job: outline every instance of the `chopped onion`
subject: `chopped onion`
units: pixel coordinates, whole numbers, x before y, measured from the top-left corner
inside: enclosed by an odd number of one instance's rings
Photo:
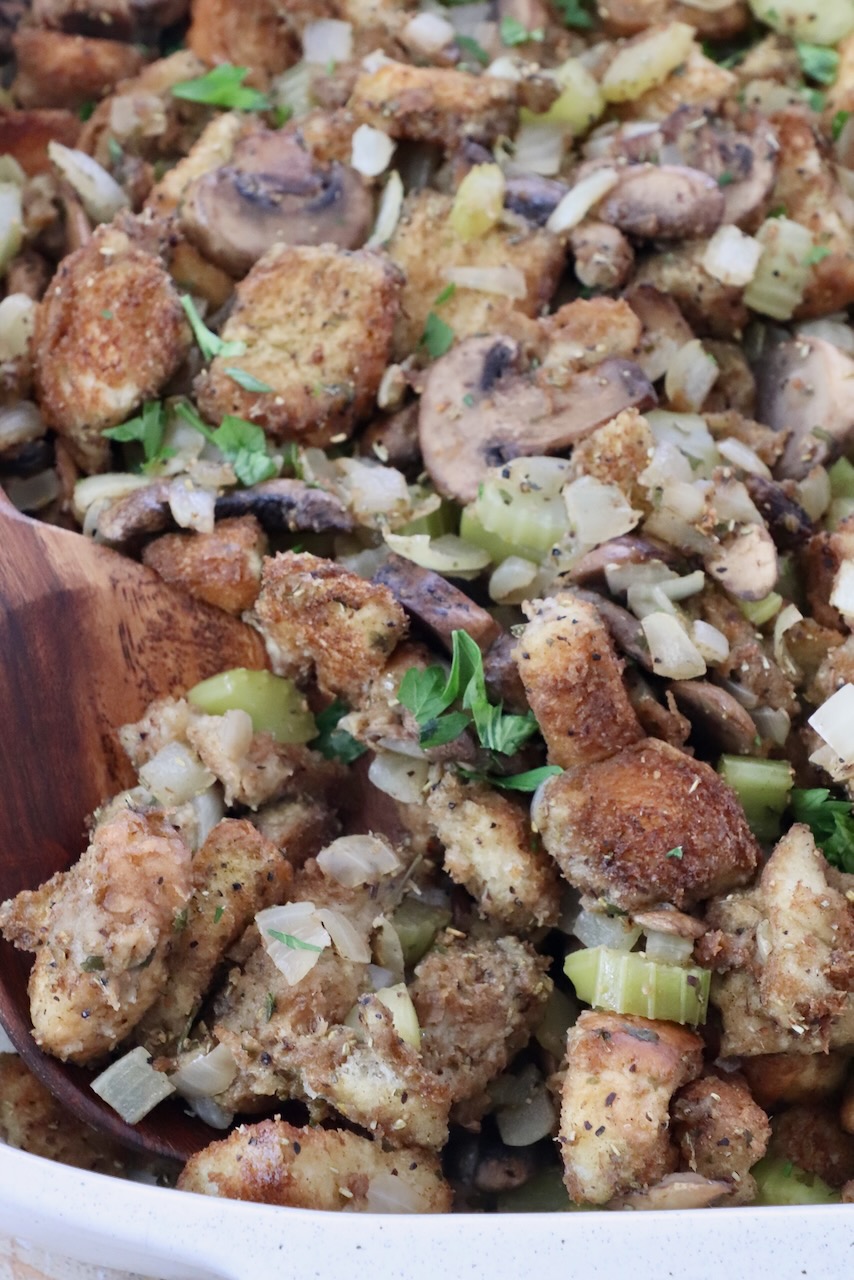
[[[5,494],[19,511],[34,512],[41,510],[54,501],[61,494],[61,485],[56,471],[50,468],[28,477],[11,476],[4,479]]]
[[[733,437],[729,437],[724,440],[718,442],[718,451],[725,460],[740,469],[767,479],[771,479],[771,471],[754,450],[741,441]]]
[[[353,28],[351,23],[334,19],[323,18],[308,24],[304,29],[302,39],[304,60],[309,64],[324,65],[349,61],[353,55]]]
[[[693,939],[683,937],[677,934],[657,931],[648,931],[645,946],[646,958],[664,963],[687,966],[691,961],[694,945]]]
[[[399,933],[390,920],[383,916],[376,921],[373,937],[373,955],[376,963],[369,967],[369,974],[375,990],[404,981],[405,967],[405,958]],[[387,980],[383,980],[381,975],[389,975]],[[377,974],[371,973],[377,969]]]
[[[579,542],[586,547],[592,547],[611,540],[631,531],[637,524],[641,513],[633,509],[621,488],[614,484],[607,484],[590,475],[582,475],[563,488],[563,496],[570,521]]]
[[[316,913],[317,917],[330,936],[333,945],[340,955],[346,959],[359,963],[368,963],[371,959],[371,951],[366,938],[358,932],[344,914],[332,908],[318,907]]]
[[[612,168],[602,168],[588,175],[575,184],[560,201],[549,217],[545,227],[555,235],[570,230],[578,226],[592,209],[615,186],[619,179],[617,171]]]
[[[847,618],[854,618],[854,560],[849,559],[842,562],[836,574],[829,603]]]
[[[786,631],[802,620],[803,616],[794,604],[789,604],[779,612],[775,620],[773,638],[773,648],[775,660],[785,675],[795,679],[799,678],[801,673],[791,657],[785,642],[785,635]]]
[[[728,286],[740,288],[747,286],[754,277],[762,252],[762,243],[742,232],[736,225],[728,224],[719,227],[708,241],[702,260],[703,267],[713,278]]]
[[[732,0],[682,0],[682,4],[686,7],[700,11],[713,13],[722,11],[732,7]]]
[[[832,487],[827,471],[823,466],[816,466],[797,484],[797,500],[812,521],[817,521],[827,512],[832,500]]]
[[[512,1147],[528,1147],[554,1132],[557,1119],[555,1108],[548,1090],[538,1071],[523,1071],[518,1077],[510,1078],[518,1087],[519,1100],[500,1107],[494,1113],[500,1136],[505,1145]],[[497,1084],[506,1081],[505,1077]]]
[[[456,33],[476,38],[482,30],[484,25],[495,26],[489,19],[494,7],[487,0],[475,0],[475,2],[456,5],[447,8],[440,7],[436,10],[452,24]],[[484,74],[491,74],[488,67]]]
[[[762,706],[755,709],[752,713],[752,717],[759,733],[762,738],[779,746],[785,745],[791,728],[791,717],[784,709]]]
[[[808,723],[846,766],[854,765],[854,684],[847,683],[830,697],[809,719]]]
[[[588,948],[604,946],[621,951],[631,951],[641,935],[641,929],[632,925],[626,916],[609,915],[603,912],[594,912],[580,909],[571,924],[569,931]]]
[[[657,612],[649,615],[640,621],[649,648],[655,674],[672,679],[689,679],[706,674],[706,664],[698,649],[678,619],[665,612]]]
[[[17,1050],[1,1022],[0,1024],[0,1054],[8,1054],[17,1055]]]
[[[375,993],[391,986],[402,980],[402,974],[396,974],[390,969],[374,964],[367,964],[367,977],[371,984],[372,989]]]
[[[455,27],[448,20],[436,13],[430,12],[421,12],[412,17],[400,33],[400,39],[410,52],[429,58],[440,52],[454,41],[457,34]]]
[[[451,266],[443,268],[442,277],[460,288],[495,294],[518,300],[527,297],[527,284],[524,274],[519,267],[511,266],[480,267]]]
[[[491,599],[498,603],[507,604],[518,604],[532,595],[532,587],[540,571],[540,566],[532,561],[512,554],[501,562],[491,575],[488,586],[488,591]]]
[[[389,1171],[381,1171],[370,1177],[365,1202],[367,1212],[379,1214],[410,1214],[421,1213],[430,1208],[420,1191],[404,1178],[394,1175]]]
[[[0,272],[4,271],[10,262],[20,250],[23,239],[23,212],[21,188],[14,182],[0,182]]]
[[[211,1098],[204,1097],[188,1100],[189,1105],[188,1109],[206,1124],[213,1128],[223,1130],[229,1128],[234,1119],[234,1112],[224,1109]]]
[[[216,779],[212,772],[205,767],[195,753],[185,744],[175,741],[168,743],[138,770],[141,783],[153,794],[160,804],[167,806],[176,806],[186,803],[212,786]]]
[[[389,58],[381,48],[377,48],[362,58],[361,63],[363,70],[372,75],[383,66],[388,65],[395,60]]]
[[[602,92],[608,102],[623,102],[635,100],[647,91],[662,83],[679,66],[684,63],[695,46],[695,29],[685,23],[671,22],[665,26],[654,28],[643,38],[632,41],[623,46],[609,65],[601,81]]]
[[[711,538],[697,529],[675,510],[670,509],[664,501],[661,508],[650,515],[644,523],[644,532],[688,553],[702,556],[715,551],[715,545]]]
[[[146,1049],[138,1046],[113,1063],[91,1082],[91,1089],[119,1114],[127,1124],[136,1124],[164,1099],[175,1093],[175,1088],[164,1073],[155,1070]]]
[[[348,503],[360,524],[375,525],[377,516],[383,517],[383,524],[409,518],[410,512],[410,494],[406,480],[401,472],[374,459],[340,458],[335,463],[338,473],[344,477],[344,486]]]
[[[383,988],[376,993],[376,998],[390,1011],[395,1030],[402,1040],[418,1051],[421,1046],[421,1030],[415,1008],[405,983],[398,983],[392,986]]]
[[[202,846],[212,830],[225,817],[225,805],[221,789],[218,785],[214,785],[193,798],[191,802],[194,810],[196,822],[196,834],[197,848]]]
[[[215,495],[213,491],[195,488],[190,481],[175,481],[170,485],[169,498],[169,505],[172,515],[179,527],[192,529],[200,533],[212,533],[215,525]]]
[[[614,595],[625,594],[630,587],[640,585],[655,585],[675,581],[678,575],[658,559],[639,563],[614,563],[605,566],[605,577],[609,592]]]
[[[290,985],[296,985],[309,973],[331,941],[330,935],[321,923],[315,905],[310,902],[291,902],[259,911],[255,916],[255,922],[260,932],[263,944],[271,960]],[[280,934],[283,938],[273,937],[272,933]]]
[[[372,835],[351,835],[338,838],[319,853],[316,860],[323,873],[346,887],[351,888],[366,884],[375,884],[384,876],[395,872],[402,866],[399,857],[386,840]]]
[[[469,578],[478,576],[492,562],[490,553],[452,534],[446,534],[435,538],[425,534],[398,535],[387,532],[383,535],[387,544],[393,552],[424,568],[433,570],[452,577]]]
[[[719,366],[712,356],[707,353],[699,339],[693,339],[684,344],[674,355],[668,366],[665,379],[665,394],[676,411],[695,411],[701,408],[718,378]]]
[[[0,408],[0,454],[21,445],[41,438],[46,433],[46,427],[38,407],[30,401],[21,401],[8,407]],[[93,480],[104,478],[101,476],[87,478]],[[135,481],[142,477],[133,477]]]
[[[630,585],[627,592],[627,604],[631,612],[640,620],[654,613],[663,612],[669,614],[674,617],[678,616],[676,608],[662,589],[661,584],[641,583]]]
[[[746,709],[752,713],[759,706],[759,700],[757,695],[750,690],[734,681],[725,678],[720,680],[721,686],[735,698]]]
[[[425,789],[427,785],[430,767],[429,762],[390,752],[377,751],[369,767],[368,775],[371,782],[377,789],[391,796],[399,802],[409,804],[419,804],[423,802]]]
[[[742,482],[731,478],[721,478],[714,488],[713,503],[717,520],[730,526],[755,524],[764,526],[761,516],[746,487]]]
[[[695,620],[692,624],[692,638],[701,656],[708,664],[715,665],[724,662],[729,655],[730,645],[726,636],[719,630],[707,622],[700,620]]]
[[[376,177],[386,171],[394,154],[396,143],[384,132],[363,123],[355,130],[352,139],[351,166],[366,177]]]
[[[810,255],[815,246],[811,232],[798,223],[784,217],[767,219],[758,230],[756,238],[762,247],[762,254],[754,275],[744,294],[744,303],[753,310],[781,321],[790,319],[802,300],[813,269],[810,263]]]
[[[645,487],[651,489],[660,489],[675,482],[693,484],[693,473],[688,459],[682,451],[673,441],[668,439],[657,442],[648,465],[639,473],[638,480]]]
[[[524,63],[522,59],[509,54],[504,54],[497,58],[486,67],[484,74],[494,77],[519,82],[524,78],[523,69]],[[452,10],[453,14],[459,10]]]
[[[564,129],[558,125],[535,123],[524,123],[519,128],[514,138],[515,150],[512,162],[507,169],[514,174],[521,175],[532,173],[544,176],[554,176],[560,171],[567,136]]]
[[[12,154],[8,153],[0,156],[0,183],[11,183],[21,188],[27,184],[27,175],[22,167]]]
[[[92,220],[98,223],[109,223],[120,210],[129,206],[130,202],[126,193],[111,175],[87,153],[67,147],[52,139],[48,144],[48,154],[51,161],[78,194],[85,211]]]
[[[668,442],[677,446],[692,464],[692,473],[695,477],[709,475],[712,469],[719,464],[719,453],[715,442],[703,417],[694,413],[680,413],[661,410],[652,410],[645,416],[657,442]],[[697,464],[701,464],[701,469],[697,470]]]
[[[0,361],[6,361],[15,359],[26,354],[33,331],[37,304],[25,293],[13,293],[6,296],[0,303]]]
[[[750,0],[750,6],[757,18],[781,34],[797,39],[824,45],[834,45],[854,30],[854,0]]]
[[[854,354],[854,329],[842,319],[835,319],[831,317],[824,317],[819,319],[799,323],[796,329],[796,334],[805,338],[813,338],[828,342],[849,354]]]
[[[275,106],[289,110],[294,118],[302,117],[312,110],[311,84],[313,68],[307,61],[303,60],[273,79],[269,96]]]
[[[392,170],[383,189],[373,230],[365,246],[369,248],[382,247],[393,237],[401,214],[404,197],[404,189],[402,180],[397,170]]]
[[[187,1098],[213,1097],[223,1092],[232,1084],[238,1073],[238,1067],[230,1049],[225,1044],[219,1044],[207,1053],[201,1054],[183,1065],[168,1078],[178,1093]]]

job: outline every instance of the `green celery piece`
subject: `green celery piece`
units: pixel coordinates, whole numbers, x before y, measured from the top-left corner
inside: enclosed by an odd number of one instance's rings
[[[532,548],[519,545],[508,540],[499,533],[486,529],[476,512],[476,503],[463,508],[460,523],[460,537],[487,551],[496,565],[501,563],[510,556],[519,556],[538,564],[542,557],[541,553]]]
[[[242,709],[250,715],[255,732],[270,732],[276,741],[289,744],[309,742],[317,736],[317,728],[313,715],[308,711],[303,697],[292,681],[275,675],[268,671],[237,668],[220,673],[194,686],[187,695],[188,701],[208,715],[221,715],[229,710]]]
[[[555,1212],[568,1212],[581,1210],[594,1207],[577,1205],[570,1201],[559,1170],[549,1169],[538,1173],[523,1185],[502,1193],[497,1197],[497,1212],[518,1213]]]
[[[401,945],[405,965],[409,968],[414,967],[431,947],[438,933],[450,923],[451,911],[443,907],[432,905],[410,896],[403,899],[391,918],[391,922],[398,935]]]
[[[825,527],[831,531],[835,531],[843,521],[854,515],[854,498],[844,497],[833,498],[824,519]]]
[[[793,784],[793,769],[787,761],[769,760],[741,756],[725,755],[720,758],[718,771],[724,780],[736,793],[744,809],[748,823],[757,839],[771,843],[780,837],[780,815],[785,811]]]
[[[840,1192],[832,1188],[819,1177],[810,1173],[780,1157],[766,1156],[751,1168],[751,1173],[755,1177],[758,1189],[754,1204],[764,1206],[824,1205],[841,1203]]]
[[[578,998],[596,1008],[682,1024],[699,1025],[706,1021],[711,974],[709,970],[665,964],[648,959],[643,955],[600,946],[576,951],[565,958],[564,970],[575,988]]]
[[[775,590],[756,602],[743,601],[739,602],[740,609],[746,618],[756,627],[760,627],[775,617],[782,607],[783,599]]]
[[[854,466],[846,457],[840,457],[829,469],[828,473],[831,485],[831,491],[833,498],[839,498],[854,499]]]
[[[459,519],[459,510],[455,504],[446,500],[442,500],[441,505],[429,514],[420,517],[395,530],[396,533],[408,536],[419,534],[426,534],[432,537],[437,537],[447,534],[457,534]]]
[[[578,1015],[578,1007],[576,1001],[555,986],[544,1005],[542,1016],[534,1031],[534,1037],[541,1046],[555,1058],[560,1061],[565,1053],[567,1032],[570,1026],[574,1024]]]

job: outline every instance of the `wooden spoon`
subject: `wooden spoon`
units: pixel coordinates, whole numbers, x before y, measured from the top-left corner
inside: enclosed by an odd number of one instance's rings
[[[154,698],[181,693],[202,679],[232,666],[265,667],[268,663],[260,636],[239,621],[169,586],[150,570],[86,538],[21,516],[0,496],[0,771],[4,783],[0,812],[0,901],[37,886],[75,861],[85,846],[86,817],[104,800],[137,781],[119,745],[116,728],[139,717]],[[162,1104],[142,1124],[128,1126],[88,1088],[93,1073],[42,1054],[31,1036],[27,984],[31,958],[0,941],[0,1019],[29,1068],[73,1114],[128,1145],[182,1160],[216,1136],[175,1103]]]

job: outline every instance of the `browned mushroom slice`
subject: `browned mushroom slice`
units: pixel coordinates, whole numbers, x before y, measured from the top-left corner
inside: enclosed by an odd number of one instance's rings
[[[505,336],[468,338],[431,366],[423,391],[419,416],[419,436],[425,465],[438,491],[463,503],[474,500],[488,469],[520,456],[557,453],[569,447],[628,407],[649,408],[657,401],[654,390],[637,365],[614,357],[575,375],[560,388],[538,380],[536,371],[523,373],[521,348],[512,338]]]
[[[565,184],[553,179],[531,174],[526,174],[521,176],[508,178],[505,191],[505,207],[535,225],[544,226],[552,212],[568,190]]]
[[[757,730],[753,720],[743,706],[727,691],[707,681],[693,680],[689,681],[674,681],[669,685],[678,705],[704,737],[711,739],[719,750],[732,754],[755,755]]]
[[[708,237],[719,226],[724,217],[725,203],[723,192],[715,179],[698,170],[676,165],[636,165],[624,169],[617,184],[599,206],[597,217],[630,235],[646,239],[680,239]]]
[[[650,537],[637,535],[625,535],[601,544],[581,557],[568,572],[570,580],[586,587],[602,581],[607,567],[624,564],[645,563],[659,561],[671,568],[685,571],[685,559],[675,547]]]
[[[351,532],[354,527],[353,517],[341,500],[334,494],[296,479],[273,479],[248,488],[225,493],[216,500],[215,513],[217,519],[248,515],[254,515],[267,533],[306,532]]]
[[[650,653],[640,622],[633,614],[593,590],[580,589],[573,592],[576,596],[595,606],[611,637],[619,650],[651,673],[654,669]]]
[[[739,599],[750,601],[761,600],[774,589],[779,572],[776,548],[770,534],[764,525],[750,524],[737,531],[724,545],[707,556],[704,562],[706,571],[723,586],[729,594]]]
[[[529,710],[527,695],[513,654],[516,642],[512,635],[503,632],[484,655],[483,665],[486,687],[493,702],[502,702],[507,710],[522,715]]]
[[[374,457],[391,467],[408,473],[413,470],[420,471],[421,458],[418,437],[418,404],[414,402],[391,414],[379,417],[372,422],[359,438],[356,452],[361,456]]]
[[[744,480],[747,490],[769,528],[776,543],[782,550],[793,550],[802,548],[813,533],[813,523],[805,509],[789,495],[783,485],[759,475],[751,475]]]
[[[819,338],[799,336],[794,340],[777,343],[760,362],[757,369],[758,419],[775,430],[790,432],[786,449],[776,471],[781,476],[801,479],[814,465],[823,463],[854,440],[854,400],[851,395],[854,376],[854,359],[829,342]]]
[[[674,298],[651,285],[635,285],[624,297],[643,325],[643,332],[635,358],[647,377],[654,382],[664,375],[677,351],[695,336]]]
[[[752,133],[738,132],[720,121],[700,124],[696,111],[681,109],[670,120],[663,123],[662,128],[669,137],[678,129],[674,141],[685,164],[704,172],[721,185],[724,199],[724,221],[753,228],[765,202],[773,188],[777,172],[777,159],[780,149],[776,134],[767,122],[761,121]]]
[[[245,274],[274,243],[315,245],[330,244],[349,250],[363,244],[373,218],[373,200],[360,175],[348,166],[336,163],[324,168],[290,135],[266,130],[253,133],[237,144],[229,164],[203,174],[190,185],[181,208],[180,223],[185,235],[208,259],[237,277]]]
[[[488,649],[501,634],[501,627],[492,616],[439,574],[423,568],[399,556],[391,555],[374,576],[375,581],[387,587],[411,617],[416,619],[425,627],[446,647],[450,649],[454,630],[463,630],[484,650]]]
[[[137,489],[114,500],[99,513],[97,524],[99,537],[109,544],[118,546],[131,544],[150,534],[162,532],[174,525],[169,503],[170,491],[169,482],[161,480]]]

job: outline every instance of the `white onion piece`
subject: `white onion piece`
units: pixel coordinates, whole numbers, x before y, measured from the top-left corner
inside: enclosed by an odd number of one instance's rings
[[[330,63],[347,62],[353,57],[353,28],[351,23],[338,20],[324,18],[308,24],[304,30],[302,38],[304,60],[310,64],[326,65]]]
[[[273,79],[270,91],[270,98],[274,105],[289,110],[295,119],[307,114],[312,110],[311,83],[313,68],[307,61],[303,60]]]
[[[436,13],[430,12],[421,12],[412,17],[400,33],[400,39],[411,52],[423,55],[429,58],[440,52],[454,41],[457,31],[450,21]]]
[[[796,329],[796,334],[805,338],[816,338],[828,342],[849,354],[854,354],[854,329],[843,320],[826,317],[819,319],[799,323]]]
[[[821,466],[816,466],[797,484],[797,500],[813,521],[817,521],[823,516],[830,506],[832,498],[832,492],[831,483],[826,469]]]
[[[500,295],[515,299],[525,298],[527,294],[527,284],[524,274],[519,267],[511,266],[482,267],[451,266],[443,268],[442,277],[460,288]]]
[[[51,468],[28,477],[11,476],[4,480],[6,496],[18,510],[26,512],[35,512],[43,509],[55,500],[61,494],[61,485],[56,471]]]
[[[621,951],[631,951],[641,935],[641,928],[630,924],[625,916],[611,916],[605,913],[580,909],[571,924],[570,931],[586,948],[604,946]]]
[[[129,206],[129,198],[122,188],[110,174],[87,153],[67,147],[52,139],[48,144],[48,154],[51,161],[77,193],[88,216],[97,223],[109,223],[120,210]]]
[[[690,461],[701,464],[705,470],[692,470],[695,478],[699,475],[708,475],[719,462],[719,453],[715,442],[703,417],[693,413],[679,413],[653,409],[645,416],[657,442],[668,442],[677,446]]]
[[[424,799],[424,792],[428,782],[430,766],[428,760],[416,760],[407,756],[385,751],[378,751],[371,762],[368,773],[369,779],[373,785],[399,802],[409,804],[421,804]]]
[[[509,1147],[526,1147],[532,1145],[553,1132],[557,1121],[556,1111],[544,1081],[538,1079],[530,1089],[526,1098],[517,1104],[499,1108],[494,1115],[502,1142]]]
[[[404,1178],[392,1175],[391,1171],[382,1171],[371,1177],[366,1195],[365,1206],[368,1212],[379,1214],[408,1214],[423,1213],[427,1207],[418,1191]]]
[[[620,563],[605,565],[605,577],[610,594],[625,594],[630,587],[641,585],[656,585],[675,581],[678,575],[658,559],[645,562],[620,564]]]
[[[373,954],[376,964],[369,966],[369,974],[376,990],[404,981],[405,973],[405,959],[399,933],[390,920],[381,916],[375,923],[373,938]],[[381,980],[383,974],[389,974],[388,980]],[[378,975],[371,975],[373,969],[378,969]]]
[[[176,481],[171,484],[169,494],[169,505],[172,515],[179,527],[191,529],[200,533],[213,533],[215,521],[215,493],[209,490],[195,488],[190,482]]]
[[[665,393],[673,408],[679,411],[695,411],[701,408],[718,378],[719,366],[712,356],[707,353],[699,339],[692,339],[679,348],[670,362],[665,377]]]
[[[732,0],[682,0],[683,5],[688,8],[711,13],[720,12],[726,9],[731,8]]]
[[[488,588],[490,598],[498,603],[509,604],[519,604],[532,595],[532,586],[540,572],[540,565],[518,556],[509,556],[496,568],[490,577]]]
[[[0,409],[0,453],[40,438],[46,433],[46,427],[38,407],[30,401],[21,401],[16,404]],[[89,479],[102,479],[102,476],[87,478]],[[133,477],[135,481],[143,478]]]
[[[376,177],[383,173],[388,167],[394,154],[396,143],[384,132],[363,123],[355,130],[352,139],[351,166],[366,177]]]
[[[730,645],[725,635],[719,630],[707,622],[700,620],[695,620],[692,624],[692,638],[697,649],[701,656],[708,664],[715,665],[724,662],[729,655]]]
[[[854,618],[854,561],[849,559],[842,562],[835,576],[832,590],[829,603],[847,618]]]
[[[689,679],[706,674],[706,662],[678,619],[665,612],[659,612],[648,615],[640,621],[649,648],[655,674],[673,679]]]
[[[1,1022],[0,1025],[0,1054],[8,1054],[17,1055],[17,1050],[7,1033]]]
[[[175,1089],[165,1074],[156,1070],[151,1064],[149,1054],[145,1048],[137,1047],[109,1066],[91,1082],[91,1089],[119,1114],[127,1124],[136,1124],[164,1099],[175,1093]]]
[[[736,226],[729,224],[718,228],[707,243],[702,260],[703,267],[711,276],[727,286],[744,288],[752,280],[762,254],[762,245],[751,236],[745,234]]]
[[[661,488],[674,482],[693,483],[693,473],[688,459],[679,447],[670,440],[660,440],[655,446],[649,463],[638,475],[639,482],[649,489]]]
[[[848,683],[832,695],[809,719],[808,723],[846,766],[854,765],[854,684]]]
[[[382,247],[391,239],[395,231],[401,214],[404,196],[403,182],[397,170],[393,170],[389,175],[381,196],[375,223],[371,235],[365,244],[367,248]]]
[[[410,995],[404,983],[398,983],[392,986],[383,988],[376,993],[376,997],[390,1012],[395,1030],[402,1040],[418,1051],[421,1046],[421,1030],[415,1008]]]
[[[771,471],[754,450],[741,441],[733,437],[723,440],[718,442],[718,451],[725,460],[741,470],[761,476],[766,479],[771,479]]]
[[[662,612],[677,618],[678,614],[674,605],[658,584],[637,583],[630,586],[627,592],[627,604],[630,611],[640,620],[652,614]]]
[[[163,806],[176,806],[186,803],[213,785],[215,781],[214,774],[202,764],[197,755],[181,742],[169,742],[139,769],[139,779]]]
[[[721,686],[728,692],[747,710],[752,713],[759,705],[759,700],[757,695],[746,687],[726,678],[720,680]]]
[[[225,805],[221,789],[218,785],[214,785],[193,798],[191,802],[195,813],[197,847],[201,847],[212,830],[225,817]]]
[[[779,746],[785,745],[791,728],[791,717],[784,709],[762,706],[755,709],[752,713],[752,717],[759,733],[762,738]]]
[[[395,521],[408,518],[410,513],[410,494],[406,479],[400,471],[372,459],[340,458],[335,464],[340,476],[344,476],[344,485],[347,501],[358,521],[363,524],[373,524],[377,515]]]
[[[225,1044],[218,1044],[215,1048],[185,1063],[174,1073],[170,1076],[170,1081],[179,1094],[188,1098],[212,1097],[225,1091],[233,1082],[238,1072],[238,1067],[230,1049]]]
[[[504,54],[499,57],[489,64],[485,70],[484,74],[494,77],[519,82],[524,78],[521,60],[510,54]],[[459,10],[452,10],[453,14]]]
[[[399,857],[386,840],[373,835],[351,835],[340,837],[332,842],[318,854],[316,860],[323,873],[346,887],[351,888],[366,884],[375,884],[384,876],[396,872],[402,866]]]
[[[332,908],[319,907],[316,912],[317,918],[328,933],[335,948],[342,957],[357,963],[369,963],[371,959],[371,951],[366,938],[358,932],[344,914]]]
[[[20,250],[23,240],[23,212],[21,188],[14,182],[0,182],[0,271],[4,271],[10,262]]]
[[[12,154],[8,153],[0,156],[0,183],[10,183],[23,189],[27,182],[27,175],[22,167]]]
[[[0,361],[6,361],[15,359],[26,354],[33,331],[37,304],[25,293],[13,293],[6,296],[0,303]]]
[[[229,1128],[234,1119],[234,1112],[224,1109],[211,1098],[205,1097],[188,1099],[188,1109],[206,1124],[213,1128],[223,1130]]]
[[[439,11],[452,25],[456,34],[460,34],[476,38],[484,24],[495,25],[489,21],[493,6],[486,0],[477,0],[479,2],[456,5]],[[487,68],[484,74],[493,74],[491,68]]]
[[[402,980],[402,976],[396,974],[390,969],[374,964],[367,964],[367,976],[373,991],[377,992],[392,986]]]
[[[395,60],[388,57],[382,49],[378,48],[373,51],[362,58],[361,65],[364,71],[373,74],[383,66],[389,64]]]
[[[660,509],[671,511],[681,519],[692,524],[700,519],[704,514],[706,502],[706,493],[701,484],[697,482],[674,481],[665,485],[660,492]]]
[[[786,631],[803,619],[803,615],[794,604],[789,604],[777,614],[774,625],[773,642],[773,649],[775,660],[785,675],[797,679],[801,673],[791,657],[785,642],[785,635]]]
[[[331,942],[330,935],[320,922],[315,905],[310,902],[291,902],[262,910],[255,915],[255,922],[260,932],[263,944],[271,960],[290,985],[298,984],[314,967],[323,951]],[[273,933],[283,935],[275,938]]]
[[[711,553],[716,549],[716,545],[709,536],[701,532],[676,511],[668,507],[667,503],[663,501],[660,509],[652,513],[644,523],[644,531],[651,536],[659,539],[688,553],[703,556]]]
[[[578,541],[585,546],[596,546],[630,532],[636,525],[642,513],[633,509],[619,486],[605,483],[590,475],[583,475],[564,487],[562,491],[567,512]]]
[[[694,944],[692,938],[685,938],[675,934],[656,931],[648,931],[644,947],[647,958],[660,962],[684,966],[690,963],[692,957]]]
[[[549,217],[545,227],[556,235],[572,229],[579,225],[594,206],[611,191],[619,179],[617,171],[611,168],[602,168],[579,180],[560,201]]]
[[[490,553],[452,534],[433,537],[425,534],[401,535],[386,532],[383,537],[392,551],[420,566],[452,577],[469,578],[478,576],[492,562]]]
[[[524,123],[519,128],[514,139],[515,151],[512,163],[508,166],[508,170],[515,174],[533,173],[543,176],[554,176],[560,171],[567,135],[561,126],[543,123]]]

